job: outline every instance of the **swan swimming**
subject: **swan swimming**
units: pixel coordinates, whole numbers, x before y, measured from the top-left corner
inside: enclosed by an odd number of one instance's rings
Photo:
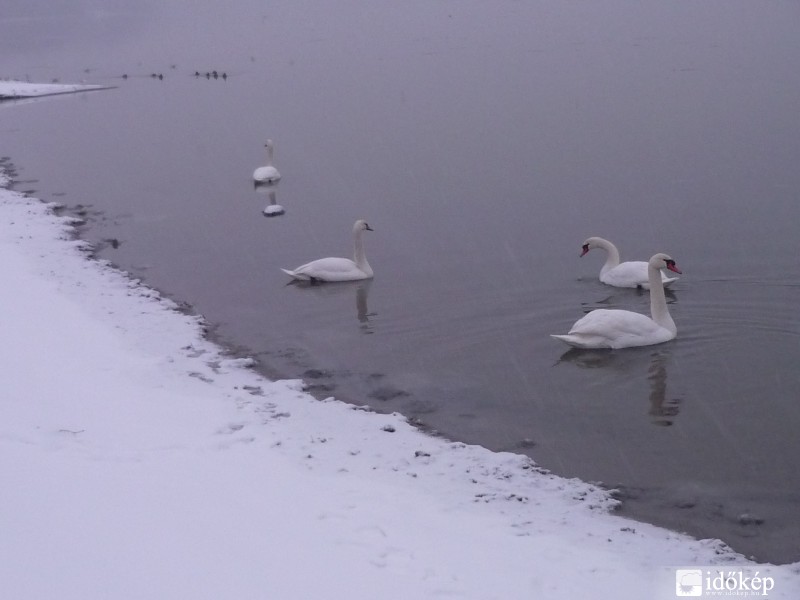
[[[607,348],[616,349],[657,344],[669,341],[677,336],[677,328],[669,313],[661,277],[661,269],[665,268],[676,273],[682,273],[671,257],[662,253],[653,255],[647,264],[650,289],[650,307],[651,317],[631,311],[614,309],[596,309],[586,315],[574,324],[568,334],[550,336],[578,348],[594,349]]]
[[[265,145],[267,149],[267,164],[264,166],[256,168],[253,174],[253,177],[256,182],[263,183],[275,183],[280,180],[281,176],[277,168],[272,165],[273,159],[274,145],[271,139],[268,139]]]
[[[373,271],[366,259],[362,237],[363,231],[374,231],[365,220],[360,219],[355,222],[353,227],[354,245],[354,259],[331,257],[319,259],[305,264],[293,270],[280,269],[294,279],[302,281],[321,282],[350,281],[373,278]]]
[[[583,242],[581,257],[587,254],[591,249],[596,248],[606,250],[608,256],[605,263],[601,269],[599,278],[602,283],[617,287],[649,289],[648,263],[644,261],[628,261],[620,263],[620,255],[617,248],[612,242],[600,237],[590,237]],[[662,281],[664,285],[668,286],[679,278],[671,278],[662,273]]]

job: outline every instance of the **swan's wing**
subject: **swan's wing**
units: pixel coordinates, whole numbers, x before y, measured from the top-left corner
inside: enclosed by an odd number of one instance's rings
[[[312,261],[301,266],[294,270],[297,273],[308,273],[310,274],[323,272],[330,273],[339,273],[348,272],[355,268],[355,264],[352,260],[345,258],[329,257]]]
[[[651,332],[661,328],[651,318],[643,314],[625,310],[611,309],[596,309],[586,315],[575,323],[569,333],[571,334],[616,336]]]
[[[647,345],[658,343],[671,339],[674,335],[645,315],[625,310],[603,309],[598,309],[591,312],[575,323],[567,335],[577,345],[581,343],[580,347],[609,348],[618,348]]]
[[[640,287],[645,289],[649,289],[649,284],[648,263],[643,261],[627,261],[605,272],[601,272],[600,279],[603,283],[617,287]],[[668,286],[679,278],[675,277],[670,277],[662,270],[660,272],[663,284]]]
[[[643,261],[626,261],[604,272],[601,272],[600,279],[603,283],[618,287],[642,287],[648,285],[648,263]]]
[[[367,274],[356,266],[352,260],[345,258],[329,257],[309,262],[297,268],[290,272],[286,271],[292,277],[305,280],[313,279],[323,281],[347,281],[367,278]]]
[[[260,181],[277,181],[281,176],[277,169],[273,166],[263,166],[256,169],[253,174],[253,179]]]

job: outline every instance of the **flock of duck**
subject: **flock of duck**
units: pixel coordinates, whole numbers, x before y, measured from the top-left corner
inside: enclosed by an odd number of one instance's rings
[[[550,336],[574,347],[585,349],[616,349],[657,344],[674,339],[677,334],[677,328],[669,312],[664,289],[678,279],[667,276],[664,270],[682,274],[674,260],[667,254],[657,253],[647,261],[620,261],[620,254],[616,246],[605,238],[591,237],[584,241],[580,257],[595,249],[602,249],[608,254],[599,276],[600,281],[614,287],[648,289],[650,296],[650,316],[631,311],[618,309],[595,309],[576,321],[568,333]],[[373,278],[373,271],[366,258],[362,236],[365,231],[374,231],[365,220],[359,219],[353,225],[354,258],[326,257],[309,262],[291,270],[280,269],[294,280],[314,283],[352,281]],[[273,141],[267,140],[267,164],[254,170],[253,177],[257,184],[276,184],[282,177],[273,163]]]

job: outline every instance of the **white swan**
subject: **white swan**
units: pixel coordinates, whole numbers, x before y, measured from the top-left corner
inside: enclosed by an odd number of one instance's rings
[[[263,183],[275,183],[280,180],[281,176],[277,168],[272,165],[273,159],[274,145],[271,139],[268,139],[265,145],[267,149],[267,162],[266,166],[256,168],[253,174],[253,177],[256,182]]]
[[[354,259],[330,257],[312,261],[292,270],[280,269],[296,280],[318,282],[350,281],[373,278],[373,271],[366,259],[362,237],[363,231],[373,231],[365,220],[357,220],[353,226],[354,244]]]
[[[650,305],[651,317],[626,310],[604,309],[597,309],[589,313],[575,323],[568,334],[550,336],[575,347],[582,348],[610,348],[614,349],[657,344],[676,338],[677,330],[668,310],[660,270],[664,268],[679,274],[681,273],[672,257],[659,252],[647,262],[650,288]]]
[[[648,263],[644,261],[628,261],[620,263],[620,253],[614,244],[602,237],[590,237],[583,242],[581,257],[585,255],[593,248],[600,248],[607,251],[607,260],[601,269],[599,278],[601,282],[616,287],[649,289],[648,272]],[[667,277],[662,271],[662,282],[666,287],[679,278]]]

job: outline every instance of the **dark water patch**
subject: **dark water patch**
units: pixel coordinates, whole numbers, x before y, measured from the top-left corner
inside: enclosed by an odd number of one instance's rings
[[[621,502],[618,512],[626,516],[679,530],[700,538],[713,538],[718,536],[714,532],[723,529],[728,533],[724,539],[732,548],[757,547],[759,551],[748,556],[755,559],[780,564],[796,552],[797,544],[796,532],[790,528],[788,532],[782,523],[792,518],[793,511],[786,511],[787,498],[782,493],[763,490],[749,490],[744,493],[740,490],[716,488],[699,481],[682,485],[678,488],[659,488],[639,489],[621,486],[614,494]],[[794,505],[800,502],[800,496],[792,496],[787,499]]]

